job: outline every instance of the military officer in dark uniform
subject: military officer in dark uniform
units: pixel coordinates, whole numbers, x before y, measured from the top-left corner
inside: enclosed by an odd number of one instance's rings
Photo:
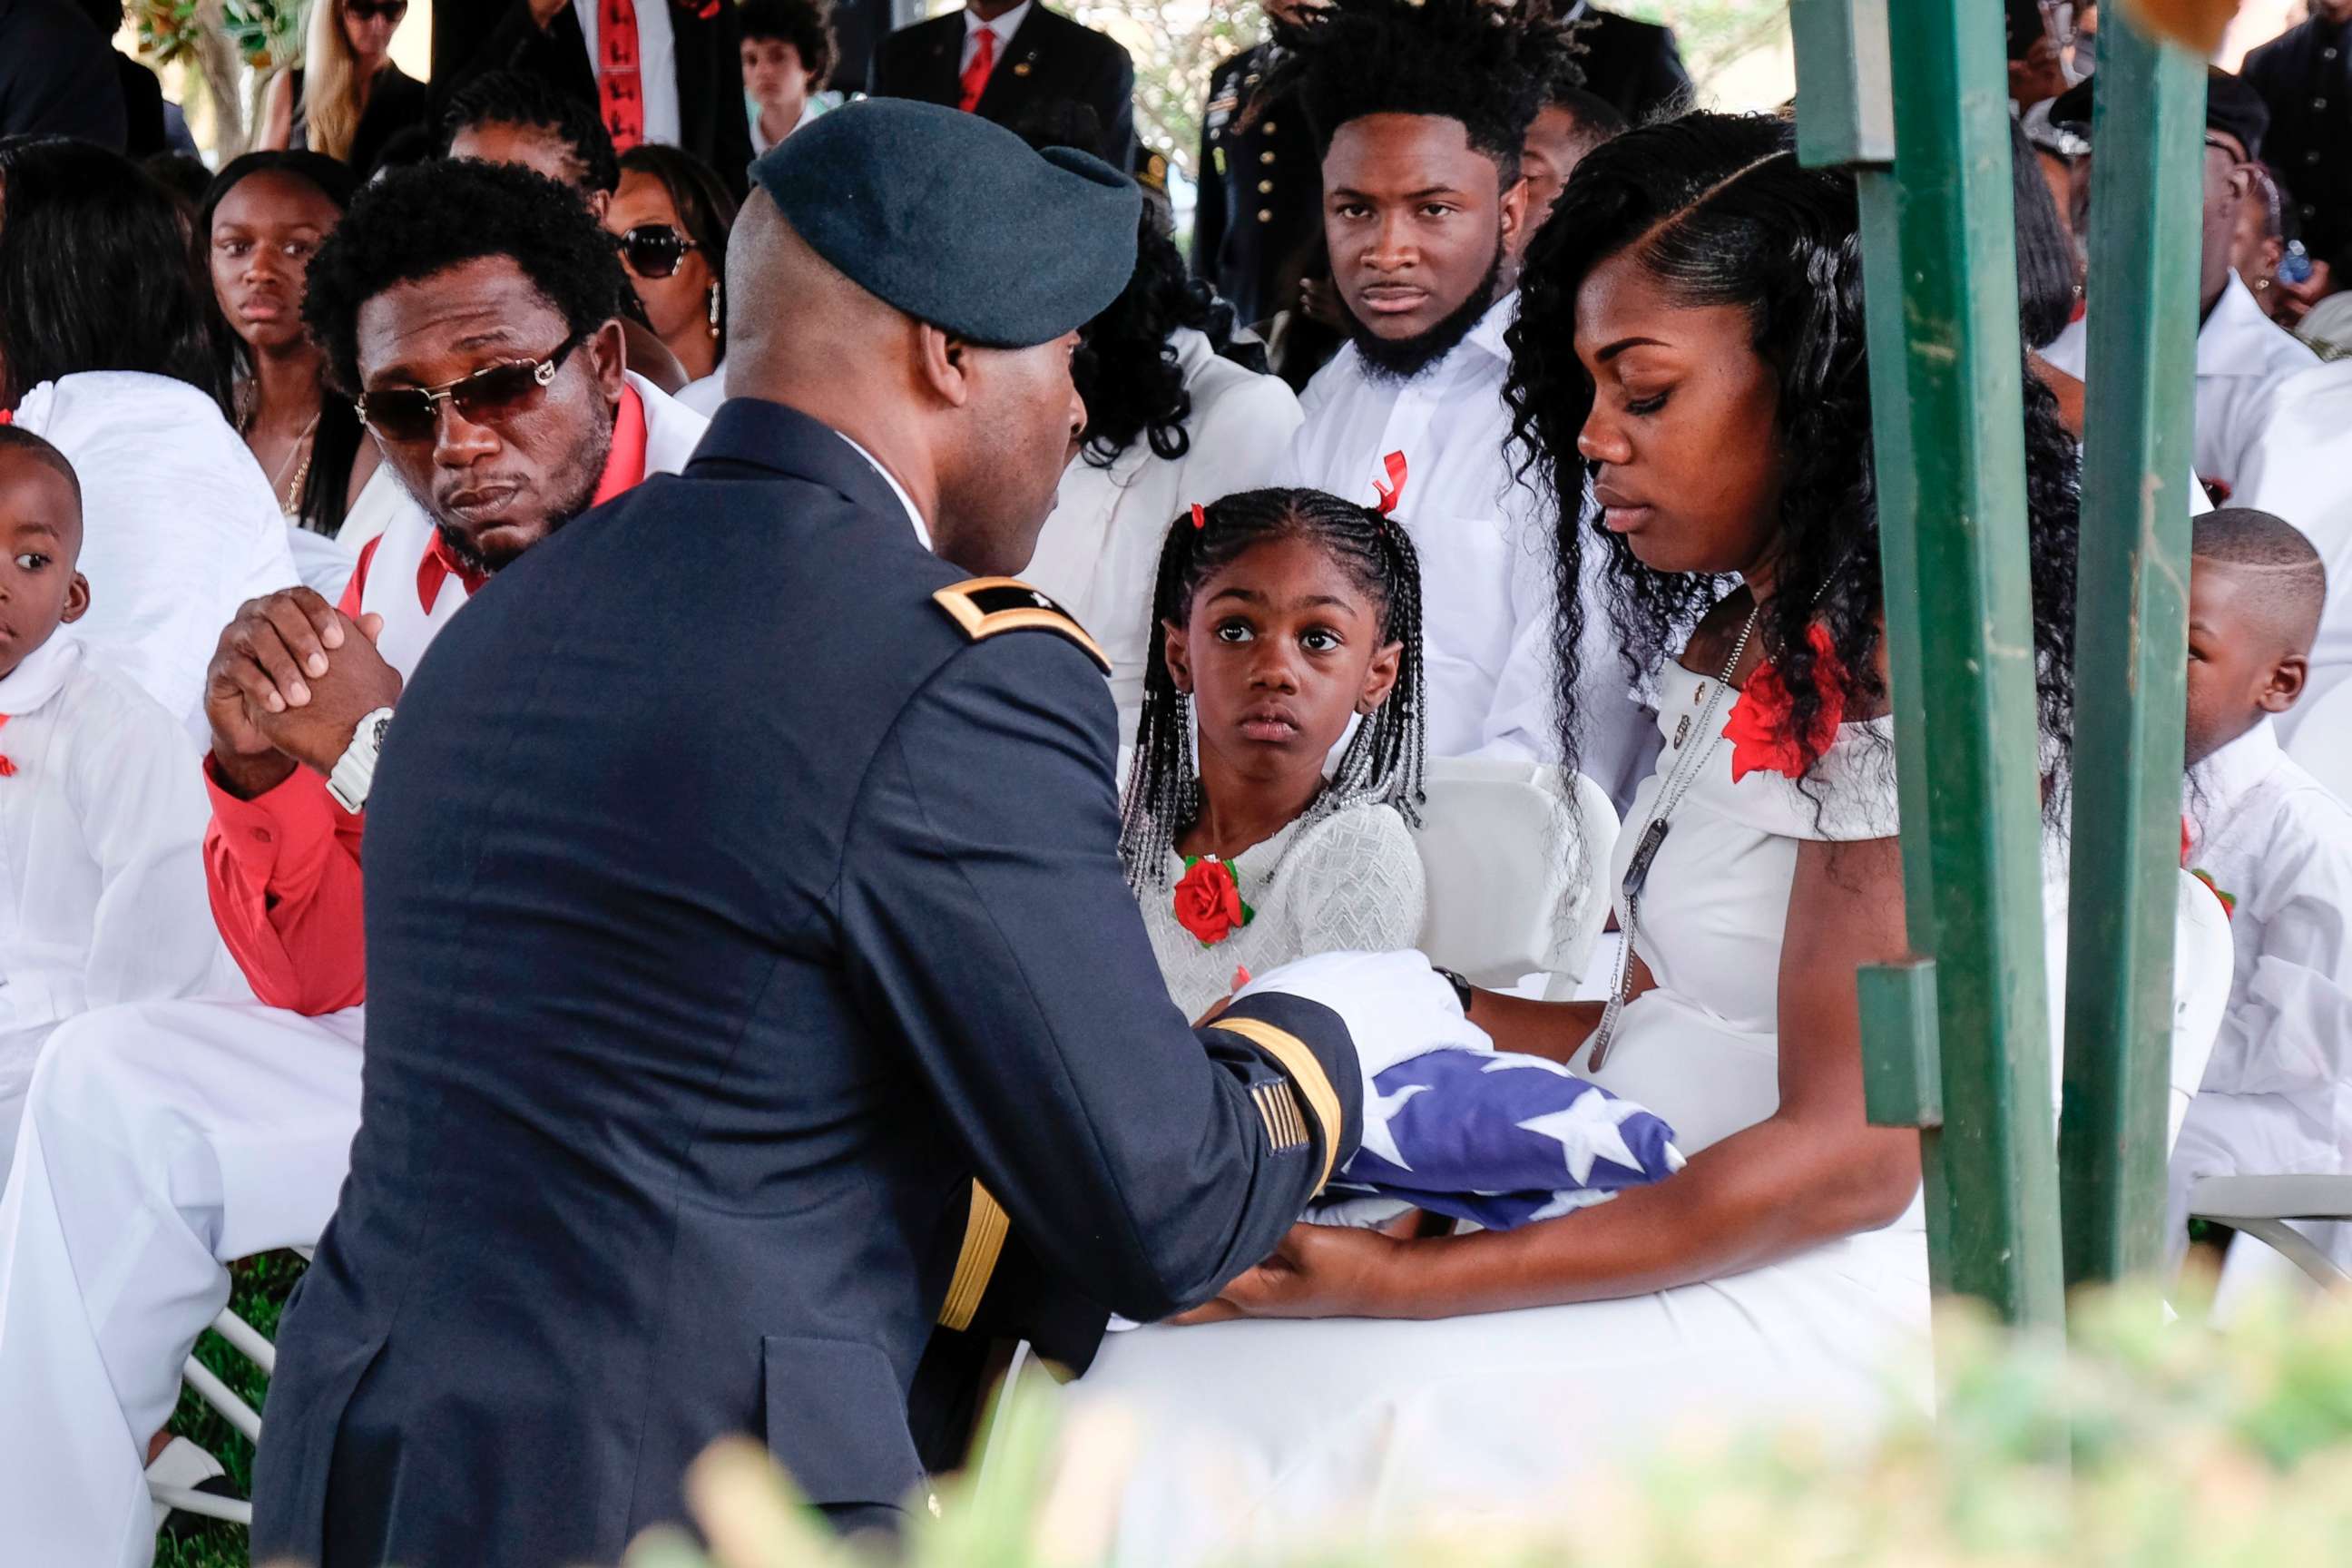
[[[679,1517],[684,1467],[723,1433],[761,1436],[810,1500],[845,1527],[887,1523],[924,1480],[906,1401],[933,1324],[971,1325],[1011,1254],[1106,1309],[1150,1320],[1198,1302],[1265,1255],[1360,1135],[1361,1071],[1338,1015],[1299,996],[1252,994],[1197,1031],[1170,1005],[1116,855],[1113,706],[1090,639],[1043,596],[1002,574],[1026,560],[1084,414],[1068,374],[1076,331],[1129,279],[1139,198],[1129,179],[1080,152],[1036,153],[987,121],[926,104],[875,100],[823,117],[761,158],[729,254],[730,391],[692,463],[573,521],[491,583],[444,632],[401,700],[369,799],[369,1021],[362,1121],[341,1206],[287,1315],[256,1477],[255,1554],[319,1563],[526,1568],[614,1560],[644,1525]]]
[[[2264,153],[2294,205],[2305,248],[2315,260],[2327,264],[2334,284],[2352,279],[2352,0],[2318,0],[2307,20],[2246,55],[2242,75],[2263,99],[2272,118]]]
[[[1318,148],[1296,100],[1263,101],[1258,89],[1300,8],[1299,0],[1269,0],[1265,9],[1276,36],[1224,62],[1213,74],[1203,120],[1192,256],[1193,270],[1234,306],[1237,321],[1249,326],[1264,323],[1279,311],[1297,308],[1298,281],[1319,258],[1322,231]]]

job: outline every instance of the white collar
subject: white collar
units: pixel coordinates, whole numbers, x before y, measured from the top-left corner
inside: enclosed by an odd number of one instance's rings
[[[1024,0],[1019,4],[991,21],[982,21],[968,7],[963,13],[966,38],[982,30],[993,32],[1000,45],[1008,44],[1031,9],[1034,0]]]
[[[2198,333],[2195,373],[2199,375],[2268,375],[2276,368],[2277,338],[2293,342],[2292,336],[2266,316],[2250,290],[2232,269],[2223,290]]]
[[[1465,345],[1474,345],[1507,363],[1510,355],[1504,335],[1516,318],[1517,292],[1516,288],[1495,301],[1474,326],[1464,341]]]
[[[31,713],[51,700],[79,663],[80,645],[68,627],[60,626],[38,647],[33,650],[5,678],[0,678],[0,716],[19,717]]]
[[[2272,718],[2265,716],[2247,731],[2210,754],[2191,770],[2198,785],[2209,797],[2219,803],[2232,802],[2266,777],[2276,766],[2283,753]]]
[[[843,433],[835,431],[839,437],[869,464],[885,481],[901,503],[919,542],[927,551],[931,549],[931,538],[926,523],[911,497],[892,473],[858,442]]]

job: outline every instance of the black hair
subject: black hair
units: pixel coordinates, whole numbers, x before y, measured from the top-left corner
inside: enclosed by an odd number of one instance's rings
[[[214,172],[197,156],[173,149],[152,153],[140,162],[141,169],[173,195],[191,222],[215,179]]]
[[[618,317],[628,287],[612,240],[569,188],[525,168],[455,159],[387,172],[355,196],[344,218],[310,262],[303,308],[304,321],[327,354],[330,377],[346,394],[359,387],[355,321],[364,302],[398,284],[421,279],[479,258],[503,257],[514,261],[576,336]]]
[[[0,140],[0,407],[14,407],[33,386],[70,374],[99,371],[141,372],[182,380],[218,400],[222,394],[203,300],[209,288],[194,265],[180,208],[171,195],[122,155],[89,142],[45,137]]]
[[[2223,508],[2193,519],[2191,553],[2193,560],[2265,571],[2265,610],[2275,625],[2296,644],[2296,651],[2307,653],[2324,612],[2328,581],[2323,558],[2306,536],[2292,523],[2270,512],[2246,508]]]
[[[459,132],[478,125],[498,125],[547,131],[567,144],[583,172],[580,183],[583,191],[611,193],[618,184],[618,163],[612,141],[593,103],[561,92],[539,76],[514,70],[495,70],[467,79],[451,92],[440,121],[437,152],[445,157]]]
[[[79,477],[70,461],[60,449],[43,437],[13,423],[0,424],[0,450],[13,449],[23,452],[54,470],[67,481],[79,505],[82,498],[82,489]]]
[[[332,393],[322,382],[317,421],[311,437],[310,458],[296,504],[296,514],[302,527],[331,537],[339,533],[346,511],[351,474],[362,446],[362,429],[352,402]],[[196,211],[192,239],[201,258],[209,250],[211,223],[220,204],[236,186],[257,174],[289,174],[316,188],[341,213],[347,209],[359,181],[342,162],[313,151],[288,150],[250,152],[226,163],[206,189]],[[236,376],[247,352],[220,310],[216,293],[208,287],[205,296],[220,359],[220,380],[230,395],[223,402],[223,414],[242,427],[236,395]]]
[[[2042,171],[2039,156],[2013,119],[2010,126],[2019,314],[2025,345],[2038,349],[2050,344],[2069,324],[2077,295],[2074,247],[2061,219]]]
[[[1192,405],[1170,335],[1181,327],[1210,333],[1213,346],[1230,332],[1229,312],[1219,312],[1211,286],[1192,277],[1155,207],[1146,203],[1139,222],[1135,270],[1118,297],[1082,329],[1074,377],[1087,412],[1081,452],[1087,463],[1107,468],[1140,437],[1147,439],[1154,456],[1171,460],[1184,457],[1191,447],[1185,426]]]
[[[1194,595],[1207,579],[1260,544],[1290,538],[1313,540],[1381,605],[1381,639],[1402,644],[1398,677],[1385,701],[1357,726],[1331,780],[1310,810],[1318,815],[1370,800],[1392,805],[1417,824],[1424,756],[1425,698],[1421,581],[1416,552],[1402,528],[1376,511],[1314,489],[1265,489],[1230,495],[1176,520],[1168,532],[1155,575],[1141,711],[1121,808],[1120,859],[1130,886],[1139,890],[1163,884],[1169,848],[1196,821],[1202,802],[1195,767],[1189,699],[1177,689],[1166,658],[1164,626],[1187,623]]]
[[[774,39],[791,44],[816,84],[829,79],[838,55],[832,5],[826,0],[743,0],[739,12],[740,36],[747,39]]]
[[[1636,129],[1596,150],[1580,164],[1532,249],[1524,276],[1506,391],[1523,471],[1558,501],[1556,652],[1563,752],[1570,767],[1580,754],[1580,651],[1589,595],[1605,605],[1630,679],[1644,680],[1729,585],[1721,577],[1654,572],[1599,522],[1585,499],[1592,469],[1576,447],[1593,399],[1593,384],[1572,349],[1579,287],[1601,261],[1629,251],[1675,297],[1695,305],[1738,305],[1751,316],[1754,349],[1776,375],[1780,468],[1775,588],[1757,634],[1793,700],[1786,730],[1810,752],[1827,700],[1849,709],[1885,702],[1877,665],[1884,603],[1873,458],[1857,205],[1850,175],[1800,166],[1787,125],[1769,117],[1698,113]],[[2046,386],[2024,375],[2027,517],[2040,730],[2062,759],[2071,742],[2078,454]],[[1596,541],[1603,554],[1599,587],[1588,587],[1583,557]],[[1821,658],[1808,631],[1817,621],[1827,634],[1834,663]]]
[[[668,195],[688,238],[697,245],[710,266],[719,294],[717,328],[722,353],[729,305],[724,276],[729,238],[740,205],[709,164],[692,153],[667,144],[643,143],[622,155],[617,163],[623,171],[645,174],[660,183]]]
[[[1624,132],[1631,126],[1625,116],[1612,104],[1579,84],[1548,90],[1542,107],[1559,110],[1569,115],[1575,127],[1580,156],[1597,145]]]
[[[1465,126],[1471,146],[1496,163],[1502,189],[1516,182],[1525,138],[1567,44],[1560,25],[1548,15],[1524,15],[1486,0],[1349,0],[1314,11],[1296,32],[1297,45],[1270,69],[1256,101],[1263,106],[1296,91],[1321,150],[1327,151],[1339,128],[1355,120],[1381,112],[1454,119]]]

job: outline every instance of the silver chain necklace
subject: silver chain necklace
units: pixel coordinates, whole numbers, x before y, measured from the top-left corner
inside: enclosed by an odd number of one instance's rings
[[[1696,721],[1699,732],[1707,737],[1705,745],[1683,754],[1662,785],[1620,884],[1624,901],[1622,944],[1613,984],[1601,1019],[1592,1037],[1587,1070],[1598,1070],[1607,1058],[1618,1020],[1628,1001],[1640,921],[1641,894],[1655,858],[1670,829],[1672,813],[1699,776],[1723,739],[1722,728],[1713,722],[1760,617],[1761,601],[1751,608],[1723,668]],[[1685,736],[1692,721],[1683,720]]]

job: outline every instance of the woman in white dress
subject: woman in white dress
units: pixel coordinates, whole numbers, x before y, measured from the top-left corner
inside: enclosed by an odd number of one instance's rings
[[[1140,707],[1147,650],[1157,636],[1150,616],[1154,566],[1171,522],[1192,505],[1284,481],[1290,441],[1302,418],[1295,395],[1282,381],[1225,357],[1231,313],[1187,274],[1181,257],[1148,202],[1140,226],[1136,270],[1122,295],[1084,329],[1074,376],[1087,409],[1088,424],[1067,468],[1024,579],[1051,595],[1094,637],[1110,662],[1122,745],[1132,741]]]
[[[174,198],[121,156],[87,143],[56,139],[0,142],[0,410],[60,448],[80,475],[86,527],[81,569],[92,586],[92,608],[78,627],[79,640],[201,733],[201,688],[221,631],[243,601],[298,582],[283,519],[268,480],[221,412],[225,389],[207,331],[204,288]]]
[[[1905,952],[1854,197],[1848,178],[1798,166],[1784,126],[1769,119],[1696,114],[1608,142],[1579,167],[1529,259],[1512,343],[1515,423],[1555,495],[1591,500],[1562,515],[1558,571],[1573,586],[1589,549],[1603,551],[1609,610],[1633,673],[1654,679],[1664,752],[1635,799],[1612,870],[1631,954],[1623,1003],[1547,1005],[1475,993],[1468,1013],[1502,1047],[1560,1059],[1665,1117],[1691,1158],[1680,1174],[1583,1212],[1507,1232],[1412,1237],[1307,1226],[1185,1326],[1113,1336],[1078,1392],[1134,1408],[1147,1442],[1120,1526],[1121,1561],[1173,1563],[1258,1545],[1332,1510],[1375,1528],[1459,1513],[1539,1509],[1559,1486],[1684,1423],[1797,1417],[1847,1429],[1882,1409],[1889,1386],[1922,1386],[1928,1295],[1916,1134],[1865,1123],[1854,971]],[[2071,717],[2072,452],[2046,389],[2027,382],[2036,637],[2044,737],[2062,750]],[[1580,595],[1567,592],[1557,637],[1565,750],[1576,756]],[[1230,1319],[1433,1319],[1414,1322],[1236,1322]]]

